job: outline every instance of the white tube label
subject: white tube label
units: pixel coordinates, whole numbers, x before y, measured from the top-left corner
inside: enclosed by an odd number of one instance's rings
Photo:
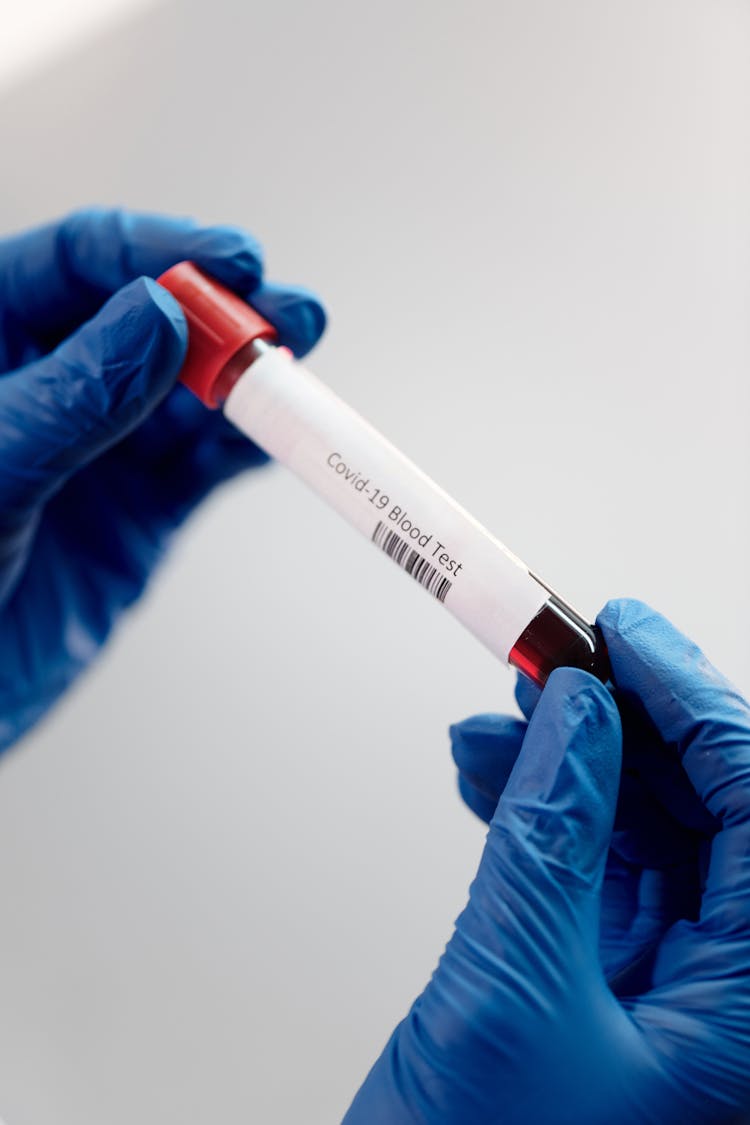
[[[531,577],[525,565],[320,380],[276,348],[261,355],[235,385],[225,403],[224,414],[242,432],[274,458],[287,466],[449,609],[490,650],[506,662],[513,645],[549,597],[547,590]]]

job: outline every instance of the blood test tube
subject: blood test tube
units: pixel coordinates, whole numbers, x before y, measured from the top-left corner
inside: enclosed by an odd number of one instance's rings
[[[189,327],[188,353],[180,377],[208,408],[220,408],[236,427],[271,456],[288,467],[429,592],[495,654],[542,687],[554,667],[573,666],[587,670],[606,682],[610,675],[606,649],[599,633],[405,456],[277,343],[277,331],[242,299],[189,262],[181,262],[158,279],[180,301]]]

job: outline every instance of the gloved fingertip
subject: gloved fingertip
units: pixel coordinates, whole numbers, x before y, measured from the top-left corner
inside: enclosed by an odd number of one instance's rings
[[[521,750],[527,727],[525,722],[507,715],[486,713],[477,715],[456,724],[451,729],[452,745],[452,756],[458,769],[477,791],[491,798],[494,806],[504,789]]]
[[[104,308],[110,308],[113,318],[121,317],[119,330],[113,333],[113,345],[134,361],[134,367],[140,362],[161,382],[170,386],[185,359],[188,342],[188,328],[183,310],[173,295],[151,278],[143,276],[121,289]]]
[[[601,877],[614,817],[620,773],[621,731],[617,709],[607,689],[590,674],[573,668],[559,668],[551,674],[529,723],[523,745],[493,819],[495,849],[505,849],[505,835],[524,837],[540,856],[553,860],[556,869],[566,868],[584,879]]]
[[[327,320],[325,309],[315,294],[303,288],[284,287],[271,283],[265,283],[249,295],[250,303],[276,327],[279,333],[280,343],[290,348],[296,357],[301,358],[313,348],[325,331]]]
[[[610,694],[597,679],[586,672],[572,668],[559,668],[551,674],[529,723],[519,758],[509,782],[509,792],[532,790],[549,794],[561,786],[567,788],[574,760],[579,760],[586,770],[590,760],[600,758],[605,768],[615,769],[615,757],[619,768],[622,738],[618,710]],[[598,765],[595,773],[601,773]]]
[[[124,425],[129,427],[157,404],[172,386],[186,355],[188,333],[184,315],[177,301],[164,289],[148,277],[140,277],[118,290],[96,315],[60,346],[47,361],[53,363],[62,361],[64,371],[77,373],[70,379],[59,378],[60,395],[73,394],[80,408],[87,402],[87,409],[99,415],[105,428],[114,432]]]
[[[457,722],[449,728],[452,740],[490,750],[499,743],[510,741],[521,741],[527,724],[513,716],[490,712],[475,714]]]
[[[296,343],[296,353],[300,358],[307,354],[319,341],[327,328],[327,315],[323,306],[315,299],[311,297],[310,299],[299,303],[295,312],[295,318],[298,325],[299,337]]]
[[[654,684],[661,679],[660,663],[668,653],[676,658],[676,646],[682,650],[691,643],[681,636],[669,621],[647,604],[636,599],[621,598],[609,601],[597,616],[597,623],[606,644],[615,685],[624,691],[643,689],[647,682]]]
[[[488,714],[477,714],[458,721],[449,727],[449,731],[452,741],[456,742],[471,739],[473,735],[486,731],[494,716]]]
[[[16,454],[23,464],[30,461],[38,467],[36,487],[25,491],[24,496],[46,497],[63,479],[132,430],[161,402],[171,387],[183,361],[187,345],[187,328],[180,305],[149,277],[140,277],[119,289],[98,312],[53,351],[6,377],[3,391],[13,405],[20,436]]]
[[[172,330],[178,342],[183,348],[187,348],[188,332],[187,323],[183,309],[177,300],[169,291],[152,279],[144,276],[131,283],[135,286],[142,282],[148,296],[166,320],[168,325]]]
[[[489,824],[493,817],[498,803],[487,796],[476,788],[459,772],[457,776],[457,783],[460,796],[469,809],[485,823]]]
[[[239,292],[248,293],[260,285],[263,273],[263,250],[257,239],[241,227],[229,225],[217,225],[197,230],[193,235],[190,258],[200,267],[226,285]]]
[[[560,754],[559,763],[569,762],[560,774],[569,778],[578,775],[581,784],[580,769],[589,779],[589,783],[608,803],[614,804],[619,784],[622,743],[622,729],[619,712],[612,694],[597,678],[579,669],[561,667],[551,674],[529,727],[538,722],[550,741],[556,741]]]
[[[615,639],[627,629],[634,628],[648,620],[660,619],[660,615],[647,604],[637,599],[629,598],[618,598],[609,600],[597,616],[596,623],[601,629],[608,644],[611,640]]]
[[[588,672],[575,668],[562,667],[554,670],[549,677],[531,721],[545,721],[553,714],[557,723],[571,729],[580,726],[620,725],[617,706],[611,693],[603,683]]]
[[[452,724],[449,728],[449,734],[451,742],[451,754],[454,761],[459,770],[468,766],[472,759],[473,755],[464,728],[464,722]]]
[[[584,700],[602,698],[612,703],[610,693],[600,680],[587,671],[574,667],[563,666],[554,669],[550,675],[540,696],[539,705],[544,701],[548,704],[554,696],[566,696],[580,698]]]

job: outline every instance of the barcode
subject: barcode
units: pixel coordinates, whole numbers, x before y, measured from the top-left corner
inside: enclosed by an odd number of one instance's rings
[[[445,577],[405,540],[379,520],[372,537],[372,541],[409,574],[439,600],[443,603],[452,585],[451,581]]]

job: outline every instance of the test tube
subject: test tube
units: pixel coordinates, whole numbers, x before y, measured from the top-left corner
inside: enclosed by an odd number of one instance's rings
[[[277,331],[243,300],[190,262],[181,262],[158,279],[179,300],[188,322],[189,344],[180,378],[209,408],[219,408],[238,429],[273,458],[288,467],[466,626],[488,649],[541,687],[556,666],[573,666],[587,670],[606,682],[611,673],[601,634],[562,599],[400,451],[284,349],[276,346]]]

